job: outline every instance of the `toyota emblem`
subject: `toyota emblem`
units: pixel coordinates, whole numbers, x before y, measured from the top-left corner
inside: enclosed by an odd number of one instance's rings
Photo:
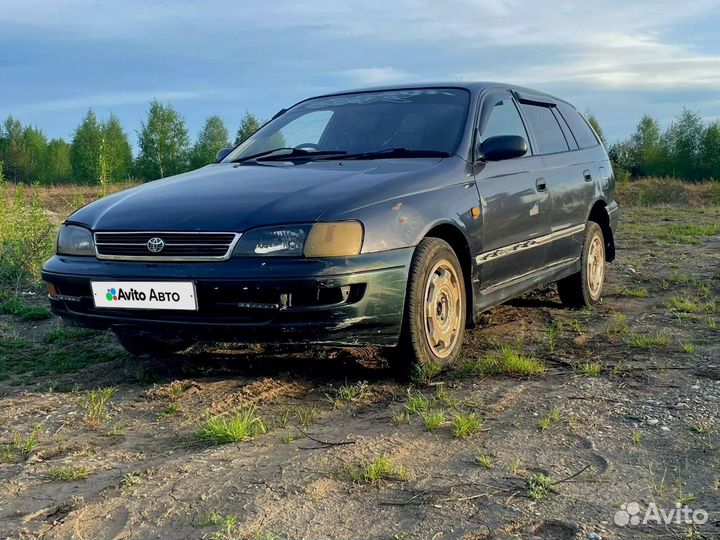
[[[161,252],[165,248],[165,244],[164,240],[158,237],[152,237],[147,243],[147,248],[150,252],[157,253]]]

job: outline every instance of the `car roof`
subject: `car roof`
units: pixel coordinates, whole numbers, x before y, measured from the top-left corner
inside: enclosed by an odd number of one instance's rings
[[[314,98],[369,92],[417,89],[440,88],[458,88],[465,89],[473,93],[478,93],[486,89],[495,88],[509,89],[528,96],[543,97],[551,100],[565,103],[572,106],[565,100],[538,90],[528,88],[512,84],[497,82],[486,82],[474,81],[470,82],[460,81],[453,81],[449,82],[437,82],[415,83],[388,85],[360,88],[340,91],[314,96]]]

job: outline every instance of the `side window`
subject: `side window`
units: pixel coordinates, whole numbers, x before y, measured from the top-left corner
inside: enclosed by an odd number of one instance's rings
[[[583,116],[576,109],[564,104],[560,104],[559,107],[561,114],[567,122],[580,148],[586,148],[597,145],[599,143],[594,133]]]
[[[566,140],[571,150],[578,150],[578,145],[569,127],[563,117],[555,107],[551,109],[554,115],[562,130]]]
[[[539,105],[524,103],[521,106],[530,127],[534,132],[539,154],[547,154],[565,151],[569,151],[569,147],[561,129],[550,107]]]
[[[518,111],[512,99],[508,97],[499,102],[494,106],[484,127],[481,134],[481,142],[491,137],[503,135],[515,135],[523,137],[528,143],[529,148],[528,136]]]

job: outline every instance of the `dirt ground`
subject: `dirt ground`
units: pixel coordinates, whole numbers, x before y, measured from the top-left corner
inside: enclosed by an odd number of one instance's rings
[[[111,336],[66,331],[56,319],[23,322],[17,315],[0,315],[0,530],[0,538],[96,539],[157,538],[386,538],[547,539],[596,538],[720,538],[720,342],[718,338],[720,275],[720,209],[651,208],[623,210],[616,263],[611,264],[603,303],[589,312],[563,309],[552,286],[484,313],[477,328],[467,332],[463,359],[481,359],[501,344],[546,363],[544,375],[473,375],[463,365],[425,381],[397,383],[372,351],[282,351],[270,347],[204,346],[174,358],[133,361],[120,351]],[[200,424],[211,415],[229,415],[253,406],[268,431],[244,442],[210,445],[195,437]],[[655,523],[616,525],[638,503],[641,517],[651,502],[668,512],[678,505],[709,513],[705,524]],[[366,485],[351,472],[381,456],[407,473]],[[483,427],[469,437],[453,436],[453,416],[470,412],[483,419]],[[88,405],[88,390],[116,387],[106,406],[94,415]],[[424,426],[432,411],[445,416],[434,431]]]

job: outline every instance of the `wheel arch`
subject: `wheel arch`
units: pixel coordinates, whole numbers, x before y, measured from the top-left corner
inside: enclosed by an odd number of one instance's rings
[[[466,327],[472,327],[474,319],[474,306],[472,280],[472,260],[471,253],[468,241],[461,229],[452,223],[445,222],[434,225],[424,236],[424,238],[430,237],[442,239],[449,244],[457,256],[461,266],[465,286],[466,298]]]
[[[587,221],[592,221],[598,223],[603,233],[605,244],[606,262],[612,262],[615,258],[615,243],[613,233],[610,224],[610,218],[607,209],[607,203],[603,200],[598,200],[592,206],[588,216]]]

